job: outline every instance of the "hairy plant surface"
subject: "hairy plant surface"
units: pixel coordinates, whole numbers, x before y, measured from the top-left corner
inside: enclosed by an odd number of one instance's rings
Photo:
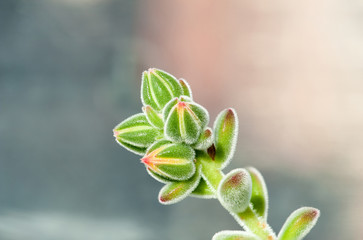
[[[307,207],[303,207],[293,212],[288,218],[277,236],[267,223],[268,195],[264,180],[260,172],[252,167],[235,169],[224,175],[222,171],[232,159],[236,146],[238,131],[238,118],[234,109],[230,108],[223,110],[217,117],[212,128],[208,127],[209,119],[208,111],[204,107],[193,101],[191,88],[184,79],[178,79],[166,72],[158,69],[152,68],[142,74],[141,99],[143,104],[142,113],[131,116],[116,126],[113,131],[117,142],[128,150],[142,156],[141,160],[150,176],[164,184],[159,193],[159,202],[163,204],[174,204],[189,196],[201,198],[216,198],[227,211],[233,216],[243,229],[239,231],[224,230],[213,235],[213,240],[299,240],[304,238],[316,223],[320,213],[318,209]]]

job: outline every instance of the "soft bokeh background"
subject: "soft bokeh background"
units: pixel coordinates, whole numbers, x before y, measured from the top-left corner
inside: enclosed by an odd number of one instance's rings
[[[321,219],[306,239],[360,239],[363,233],[362,207],[363,197],[363,17],[363,0],[256,1],[242,0],[212,1],[208,0],[188,1],[156,0],[152,1],[86,0],[1,0],[0,5],[0,239],[9,240],[35,239],[40,240],[80,240],[209,239],[216,231],[240,228],[217,201],[189,198],[173,206],[161,206],[156,199],[161,185],[147,175],[137,156],[126,151],[114,142],[111,130],[117,123],[140,110],[139,92],[141,72],[150,67],[158,67],[188,80],[193,89],[195,100],[210,110],[212,122],[219,111],[227,107],[236,107],[240,120],[238,149],[229,169],[251,165],[260,169],[266,179],[270,197],[269,221],[275,230],[279,230],[287,216],[296,208],[306,205],[321,209]]]

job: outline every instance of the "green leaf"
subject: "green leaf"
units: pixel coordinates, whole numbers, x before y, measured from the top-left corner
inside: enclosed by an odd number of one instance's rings
[[[251,202],[254,210],[258,215],[258,216],[262,217],[266,220],[267,219],[268,205],[268,194],[266,185],[263,177],[260,172],[256,169],[252,167],[246,168],[249,173],[251,177],[252,181],[252,194],[250,202]]]
[[[163,204],[173,204],[178,202],[182,200],[188,196],[198,185],[199,182],[201,178],[200,167],[199,167],[193,177],[185,181],[173,182],[169,183],[162,188],[159,193],[159,202]]]
[[[212,240],[259,240],[259,238],[255,235],[251,233],[243,231],[236,231],[224,230],[226,231],[221,231],[217,233],[213,236]]]
[[[150,146],[157,139],[161,133],[161,131],[156,129],[147,121],[146,116],[142,113],[131,116],[116,126],[113,130],[116,141],[121,145],[127,149],[138,154],[141,154],[145,152],[146,148]]]
[[[154,143],[148,150],[145,156],[141,160],[144,164],[154,172],[159,175],[165,178],[173,180],[180,180],[178,181],[186,180],[193,176],[195,172],[195,165],[194,161],[195,157],[195,153],[193,149],[187,145],[175,143],[170,142],[165,140],[161,140],[161,141]]]
[[[304,238],[310,231],[316,223],[320,215],[320,211],[317,209],[309,207],[302,207],[291,214],[286,221],[281,230],[278,236],[278,240],[299,240]]]
[[[164,133],[167,139],[176,142],[184,142],[188,144],[194,144],[198,139],[200,134],[206,125],[208,124],[209,118],[207,110],[201,106],[193,102],[186,102],[178,100],[177,104],[173,107],[171,109],[166,120],[164,129]]]
[[[146,117],[149,123],[154,127],[159,129],[163,129],[164,125],[163,121],[161,117],[151,106],[148,105],[142,108],[142,109],[145,114]]]
[[[192,98],[192,93],[191,89],[189,85],[185,79],[179,79],[179,83],[181,84],[183,91],[183,95],[187,96],[191,98]]]
[[[223,111],[218,115],[214,124],[214,131],[215,147],[216,151],[215,160],[217,164],[219,164],[221,169],[227,166],[232,158],[234,153],[237,141],[238,129],[238,118],[236,113],[234,109],[229,108]]]
[[[177,79],[173,76],[161,70],[155,68],[151,68],[143,73],[142,79],[141,94],[141,98],[143,105],[149,105],[157,111],[161,111],[168,101],[169,102],[172,98],[181,96],[183,93],[183,89],[181,85]]]
[[[252,181],[250,176],[247,170],[241,168],[235,169],[230,172],[226,175],[224,177],[221,181],[218,187],[217,194],[218,198],[222,205],[229,211],[233,213],[239,213],[243,212],[247,209],[249,205],[252,192]]]
[[[196,197],[199,198],[207,198],[205,199],[211,198],[215,198],[215,194],[214,193],[209,187],[205,180],[202,178],[201,178],[199,183],[197,187],[195,189],[191,194],[190,196]]]
[[[211,128],[207,127],[200,135],[199,138],[196,143],[192,145],[193,148],[199,150],[204,150],[210,147],[213,143],[213,133],[211,129]]]

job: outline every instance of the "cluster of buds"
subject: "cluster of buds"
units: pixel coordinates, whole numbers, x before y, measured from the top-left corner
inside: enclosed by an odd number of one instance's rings
[[[192,92],[187,82],[183,79],[179,79],[161,70],[153,68],[144,72],[142,78],[141,96],[143,112],[130,117],[116,126],[113,131],[117,142],[127,149],[142,156],[141,161],[145,164],[147,172],[155,179],[166,184],[159,193],[159,201],[164,204],[170,204],[181,200],[189,195],[204,197],[214,197],[214,192],[202,178],[201,167],[198,157],[207,154],[212,157],[220,169],[224,168],[232,157],[236,142],[238,121],[235,111],[231,109],[227,109],[221,112],[215,122],[213,131],[208,125],[209,121],[209,113],[204,107],[193,101]]]
[[[236,147],[238,128],[238,119],[235,111],[231,108],[223,110],[217,117],[212,128],[208,127],[209,119],[208,111],[193,100],[192,93],[188,83],[183,79],[179,79],[161,70],[153,68],[144,72],[142,76],[141,98],[143,106],[142,112],[128,118],[116,126],[113,131],[117,142],[130,151],[142,156],[141,160],[150,176],[164,184],[159,193],[159,202],[163,204],[173,204],[189,196],[205,198],[218,198],[223,207],[227,209],[247,231],[222,231],[214,235],[213,240],[243,239],[294,240],[302,239],[316,223],[319,213],[317,209],[304,207],[294,212],[288,219],[277,237],[267,224],[268,195],[264,179],[256,168],[241,168],[233,170],[225,175],[221,171],[229,164]]]

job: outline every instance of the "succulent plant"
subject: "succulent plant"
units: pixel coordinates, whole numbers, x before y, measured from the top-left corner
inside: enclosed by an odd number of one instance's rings
[[[265,182],[260,172],[252,167],[235,169],[225,175],[222,171],[231,161],[236,147],[238,131],[238,118],[235,110],[231,108],[223,110],[217,117],[212,128],[208,127],[209,119],[208,111],[192,99],[192,92],[188,83],[183,79],[178,79],[167,72],[153,68],[144,72],[142,77],[141,98],[143,104],[142,113],[131,116],[116,126],[113,131],[117,142],[126,149],[142,156],[141,160],[150,176],[164,184],[159,193],[159,202],[163,204],[174,204],[189,196],[201,198],[217,198],[221,204],[236,220],[243,227],[243,231],[235,231],[227,230],[218,232],[213,236],[212,240],[300,240],[307,234],[316,223],[320,213],[318,209],[307,207],[300,208],[291,214],[277,236],[267,223],[268,195]]]

